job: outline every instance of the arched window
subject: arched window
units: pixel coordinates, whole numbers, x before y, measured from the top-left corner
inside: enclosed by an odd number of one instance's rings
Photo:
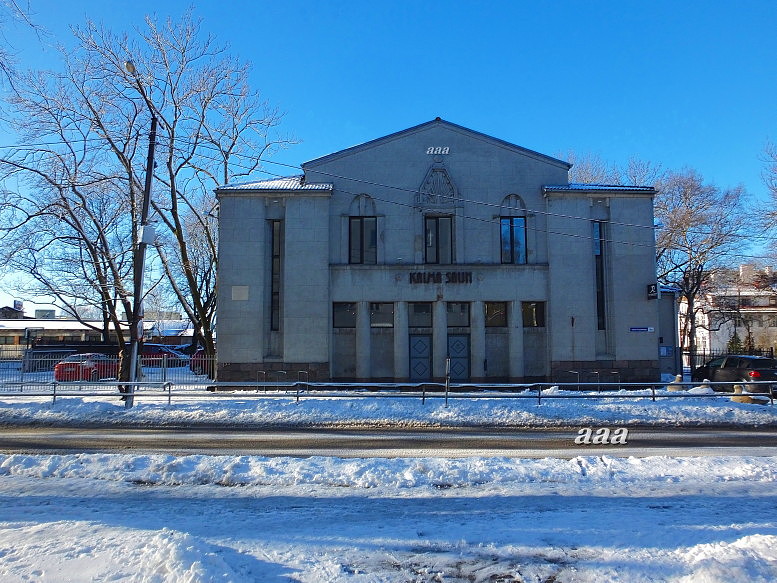
[[[512,194],[505,197],[501,205],[499,226],[500,232],[500,242],[501,264],[527,264],[527,235],[526,212],[524,203],[520,196]]]
[[[368,194],[360,194],[353,199],[349,211],[349,264],[377,264],[377,215],[374,201]]]

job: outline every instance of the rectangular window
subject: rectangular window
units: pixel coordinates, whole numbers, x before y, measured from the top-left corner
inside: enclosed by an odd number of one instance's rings
[[[408,326],[411,328],[430,328],[433,324],[433,319],[432,304],[427,302],[421,303],[410,303],[408,306]]]
[[[349,263],[354,264],[377,264],[377,217],[349,217]]]
[[[337,302],[333,304],[333,328],[356,328],[357,308],[357,304],[354,302]]]
[[[485,312],[485,327],[507,327],[507,302],[484,302]]]
[[[470,304],[466,302],[447,302],[447,327],[468,327],[470,324],[469,308]]]
[[[270,329],[277,332],[280,328],[280,293],[282,258],[282,221],[278,220],[270,220],[271,236],[271,257],[270,322]]]
[[[389,328],[394,326],[394,303],[370,303],[370,325],[374,328]]]
[[[605,242],[604,223],[601,221],[592,221],[592,227],[593,251],[594,255],[595,267],[596,306],[597,312],[597,327],[600,331],[606,329],[605,274]]]
[[[439,216],[437,217],[425,217],[425,263],[434,264],[453,264],[453,224],[452,217],[446,216]]]
[[[14,344],[14,336],[0,336],[0,344],[9,345],[10,345]]]
[[[521,305],[522,309],[523,325],[525,327],[545,327],[545,302],[522,302]]]
[[[501,217],[500,222],[501,252],[501,262],[504,264],[526,264],[526,225],[524,217]]]

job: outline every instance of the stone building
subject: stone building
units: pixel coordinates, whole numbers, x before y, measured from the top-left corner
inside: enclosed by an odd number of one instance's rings
[[[674,337],[661,337],[656,286],[652,187],[612,186],[568,183],[569,163],[438,119],[302,164],[302,175],[219,187],[219,297],[218,312],[219,380],[227,381],[255,380],[271,371],[285,371],[290,379],[307,370],[313,379],[419,381],[444,378],[448,366],[453,380],[482,382],[572,379],[574,374],[617,374],[620,381],[657,379],[661,343],[674,347]]]

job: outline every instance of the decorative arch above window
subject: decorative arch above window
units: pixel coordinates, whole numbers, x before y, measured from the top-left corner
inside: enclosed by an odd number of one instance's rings
[[[500,216],[526,216],[526,206],[522,198],[516,194],[510,194],[505,196],[502,202],[500,212]]]
[[[351,216],[377,216],[375,200],[370,195],[363,193],[354,197],[350,205],[348,215]]]

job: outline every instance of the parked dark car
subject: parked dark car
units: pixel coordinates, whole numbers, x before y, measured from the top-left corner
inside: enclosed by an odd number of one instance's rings
[[[56,364],[54,368],[54,377],[56,381],[74,381],[97,380],[107,378],[116,378],[118,374],[118,362],[117,358],[107,355],[98,353],[83,353],[70,355]]]
[[[141,353],[141,363],[143,366],[156,367],[161,367],[166,364],[166,366],[172,368],[186,366],[189,364],[189,357],[164,345],[159,344],[143,343]]]
[[[717,390],[732,391],[734,384],[771,381],[775,383],[771,385],[767,384],[753,387],[747,387],[748,392],[760,392],[767,393],[771,391],[777,394],[777,359],[769,357],[745,355],[725,355],[712,359],[692,372],[692,381],[699,381],[708,380],[712,382],[722,382],[731,381],[732,385],[713,385],[713,389]]]

